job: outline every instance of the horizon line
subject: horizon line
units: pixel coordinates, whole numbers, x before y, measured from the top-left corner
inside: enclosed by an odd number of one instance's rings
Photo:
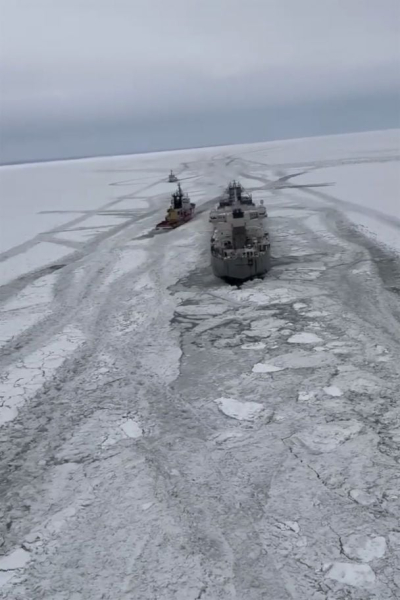
[[[6,167],[18,167],[53,163],[77,161],[87,161],[97,159],[103,159],[120,158],[152,154],[163,154],[194,150],[200,150],[210,148],[217,148],[232,147],[257,144],[270,143],[282,141],[286,142],[314,138],[336,137],[357,134],[377,133],[383,131],[400,131],[400,127],[388,127],[386,128],[343,132],[339,133],[322,134],[312,134],[308,136],[275,138],[267,140],[261,140],[249,142],[227,143],[222,143],[187,147],[147,150],[117,154],[102,154],[75,156],[70,156],[62,158],[46,159],[47,158],[19,161],[0,162],[0,168]]]

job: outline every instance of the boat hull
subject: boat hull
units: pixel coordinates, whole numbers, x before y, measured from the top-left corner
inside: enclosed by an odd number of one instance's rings
[[[249,259],[245,257],[240,257],[224,258],[214,255],[211,256],[211,264],[214,275],[223,279],[235,281],[244,281],[259,276],[263,275],[271,269],[271,263],[270,248],[267,252],[263,253],[256,257]]]
[[[157,230],[170,230],[175,229],[180,226],[192,220],[195,214],[195,204],[191,204],[191,211],[184,215],[178,220],[174,221],[170,221],[166,219],[157,224],[155,228]]]

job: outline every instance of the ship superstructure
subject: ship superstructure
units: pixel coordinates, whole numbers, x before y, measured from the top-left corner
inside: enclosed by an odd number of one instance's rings
[[[168,182],[173,183],[171,182],[176,182],[178,181],[178,177],[174,174],[172,170],[171,170],[169,175],[168,178]]]
[[[172,194],[170,206],[167,211],[167,214],[164,220],[157,224],[156,228],[157,230],[168,229],[173,229],[192,219],[195,211],[195,204],[191,202],[188,194],[184,193],[181,187],[180,183],[178,183],[177,190]]]
[[[216,276],[230,280],[241,281],[266,273],[271,266],[269,237],[264,227],[264,219],[266,215],[266,209],[262,204],[256,205],[253,201],[251,194],[245,191],[241,184],[234,181],[227,187],[216,208],[211,211],[209,219],[214,226],[211,241],[211,262],[213,271]]]

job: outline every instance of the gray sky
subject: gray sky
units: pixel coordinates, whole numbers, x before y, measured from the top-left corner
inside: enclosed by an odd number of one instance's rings
[[[191,145],[246,141],[347,130],[397,126],[399,117],[397,107],[400,73],[400,0],[0,0],[1,159],[5,161],[137,151]],[[231,130],[239,118],[241,125],[237,140]],[[303,129],[296,127],[296,114],[306,120]],[[334,125],[339,106],[343,118],[341,123]],[[255,115],[260,119],[261,139],[257,134]],[[203,135],[207,124],[212,124],[208,137]],[[364,119],[357,118],[357,102]],[[279,128],[279,112],[285,115]],[[319,125],[313,121],[320,111]],[[268,128],[269,114],[274,126]],[[294,127],[288,127],[288,116]]]

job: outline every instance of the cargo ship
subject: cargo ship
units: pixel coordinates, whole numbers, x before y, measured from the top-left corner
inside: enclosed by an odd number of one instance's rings
[[[210,212],[210,221],[214,227],[211,239],[211,263],[213,272],[217,277],[232,281],[243,281],[265,274],[271,267],[271,259],[269,235],[264,226],[264,220],[267,215],[266,210],[263,204],[257,205],[253,202],[252,196],[244,190],[240,183],[231,182],[223,195],[217,207]]]

